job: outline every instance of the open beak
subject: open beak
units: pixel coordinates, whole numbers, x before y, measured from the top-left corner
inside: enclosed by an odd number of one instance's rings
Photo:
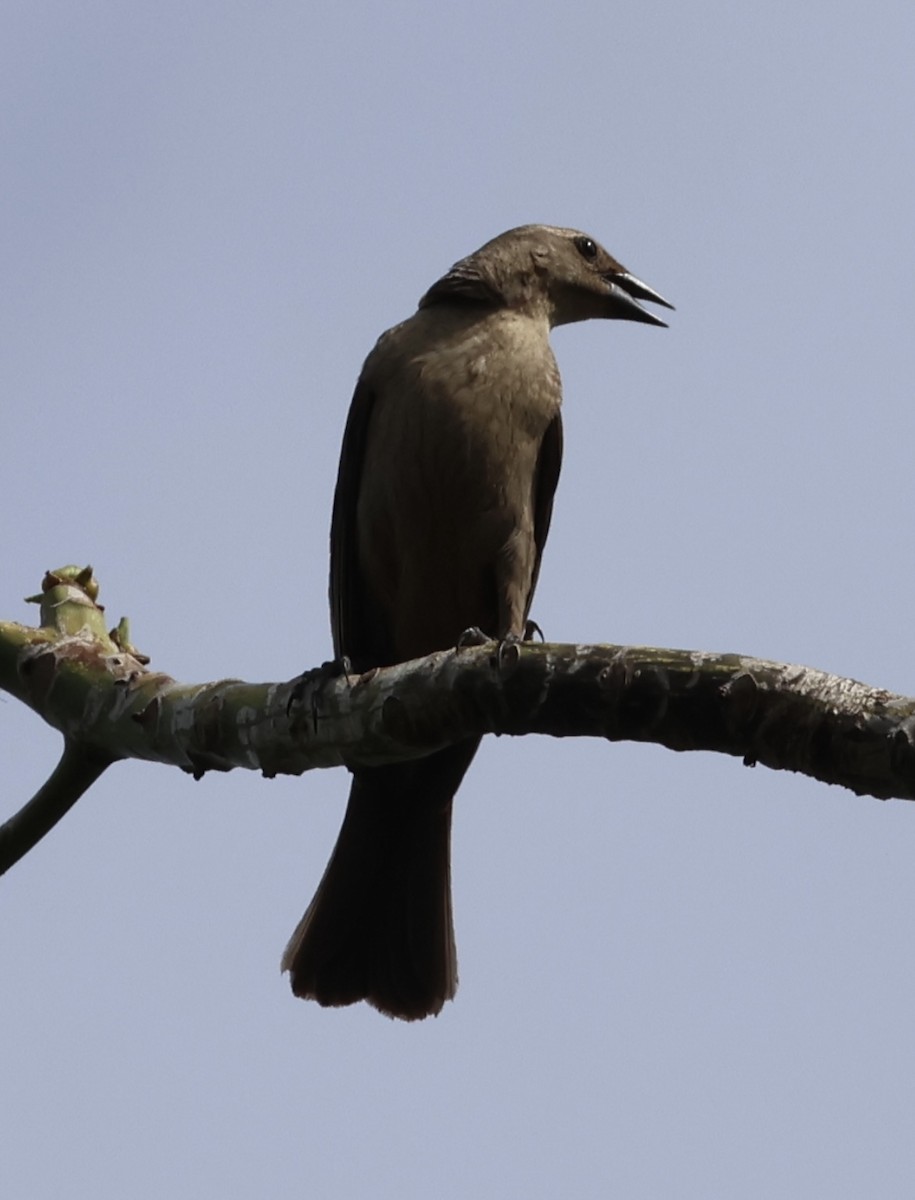
[[[643,300],[658,304],[672,310],[675,307],[658,293],[629,272],[619,271],[607,274],[605,278],[618,311],[614,314],[621,319],[628,319],[667,328],[667,323],[644,308],[637,301]]]

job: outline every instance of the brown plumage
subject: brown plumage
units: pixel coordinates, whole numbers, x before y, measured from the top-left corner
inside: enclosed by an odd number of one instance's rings
[[[548,336],[552,326],[599,316],[665,324],[637,304],[641,298],[670,306],[591,239],[573,230],[534,225],[508,231],[461,261],[427,291],[415,315],[383,334],[367,359],[356,387],[344,435],[332,518],[330,595],[335,654],[349,657],[357,673],[453,646],[474,625],[494,638],[523,637],[549,525],[562,454],[561,383]],[[411,763],[354,771],[349,802],[338,841],[315,897],[287,946],[282,962],[296,994],[329,1006],[365,1000],[386,1014],[409,1020],[437,1014],[456,991],[457,975],[450,888],[450,829],[453,797],[479,744],[475,738]]]

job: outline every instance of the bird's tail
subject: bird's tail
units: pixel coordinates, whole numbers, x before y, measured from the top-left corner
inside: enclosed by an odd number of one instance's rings
[[[338,840],[317,892],[286,948],[281,966],[289,972],[293,993],[330,1007],[366,1000],[388,1016],[411,1020],[437,1014],[457,989],[457,965],[452,916],[450,869],[450,830],[453,797],[479,744],[476,740],[455,745],[419,761],[355,771],[347,809]]]

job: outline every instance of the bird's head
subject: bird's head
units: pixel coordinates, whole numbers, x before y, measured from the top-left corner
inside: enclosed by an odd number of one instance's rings
[[[495,308],[510,308],[545,315],[551,326],[593,318],[632,320],[665,327],[666,323],[638,303],[647,300],[670,309],[674,306],[629,271],[592,238],[576,230],[542,225],[526,225],[503,233],[458,263],[423,296],[420,307],[438,303],[465,302]]]

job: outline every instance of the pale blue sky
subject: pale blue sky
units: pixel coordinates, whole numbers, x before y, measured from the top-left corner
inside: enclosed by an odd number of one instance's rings
[[[7,3],[0,21],[0,343],[2,618],[23,620],[46,567],[92,561],[113,621],[124,612],[154,666],[182,678],[285,678],[329,655],[325,570],[330,504],[345,411],[365,353],[451,262],[507,227],[533,220],[584,228],[678,306],[669,330],[597,323],[558,331],[554,341],[566,388],[566,462],[534,614],[550,639],[619,641],[744,652],[806,663],[915,693],[912,605],[915,129],[915,8],[909,3],[490,3],[309,6],[291,3]],[[241,773],[200,782],[145,764],[120,764],[0,886],[3,1193],[20,1198],[321,1197],[910,1197],[914,1192],[915,806],[877,802],[713,756],[674,756],[662,749],[528,738],[485,745],[456,804],[454,866],[461,991],[437,1021],[395,1025],[364,1006],[333,1013],[293,1000],[277,968],[284,943],[311,896],[336,835],[348,782],[342,772],[269,782]],[[0,700],[0,750],[7,812],[31,794],[57,758],[57,737],[9,699]]]

